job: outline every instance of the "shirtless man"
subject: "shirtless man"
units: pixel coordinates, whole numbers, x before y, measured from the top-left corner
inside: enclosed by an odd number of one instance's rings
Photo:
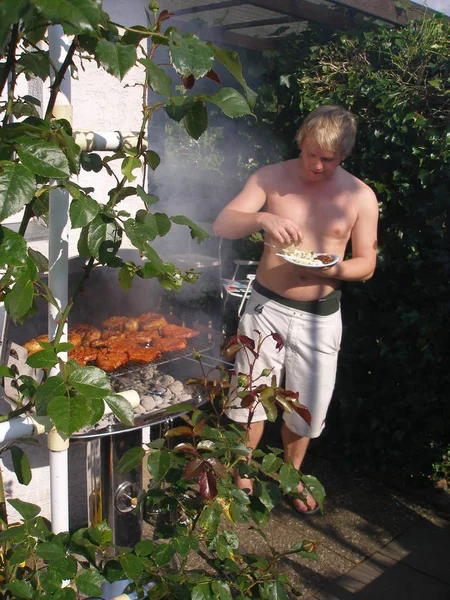
[[[255,329],[266,335],[275,332],[281,335],[286,346],[279,354],[269,343],[264,344],[256,365],[259,373],[265,367],[272,368],[279,383],[285,375],[285,388],[299,393],[299,401],[308,407],[312,418],[310,427],[297,413],[285,413],[282,434],[285,462],[292,461],[297,470],[301,467],[310,439],[320,435],[334,388],[342,330],[339,287],[341,281],[365,281],[372,277],[376,264],[378,208],[375,194],[368,186],[342,168],[340,164],[351,152],[355,141],[356,123],[352,114],[338,106],[324,105],[315,109],[304,121],[296,137],[301,153],[299,158],[261,168],[250,177],[242,191],[221,211],[214,224],[214,234],[229,239],[238,239],[263,229],[266,243],[279,247],[294,243],[301,244],[301,249],[339,255],[341,260],[334,266],[312,269],[294,265],[277,256],[278,250],[266,245],[258,267],[252,293],[239,325],[240,333],[255,338]],[[254,449],[260,441],[266,417],[263,407],[259,403],[251,426],[249,446]],[[311,494],[306,494],[305,501],[294,499],[294,506],[302,514],[316,513],[318,508]],[[238,404],[227,413],[234,421],[246,423],[248,412]],[[245,358],[240,351],[236,359],[235,372],[246,372]],[[236,476],[236,485],[251,492],[251,481]],[[343,261],[346,245],[351,240],[352,258]],[[304,490],[300,483],[299,492]]]

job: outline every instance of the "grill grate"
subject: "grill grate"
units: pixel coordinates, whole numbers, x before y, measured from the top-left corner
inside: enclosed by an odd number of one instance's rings
[[[164,353],[159,359],[156,359],[150,363],[129,362],[108,375],[111,377],[118,377],[136,372],[149,365],[158,366],[176,361],[183,358],[190,357],[194,352],[201,353],[207,351],[214,347],[214,342],[208,337],[210,336],[200,334],[197,338],[189,339],[188,338],[186,347],[182,350],[176,350],[168,353]]]

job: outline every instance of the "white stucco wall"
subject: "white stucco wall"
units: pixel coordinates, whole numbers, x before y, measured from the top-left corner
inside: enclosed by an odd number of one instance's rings
[[[136,82],[141,80],[141,70],[137,67],[131,70],[121,82],[97,67],[96,63],[84,63],[82,68],[78,61],[78,78],[72,81],[73,129],[92,129],[98,131],[130,131],[139,129],[141,122],[142,98],[142,87],[133,87]],[[48,454],[45,437],[41,437],[38,447],[20,445],[30,455],[33,474],[32,482],[27,486],[20,485],[15,477],[8,452],[3,462],[2,469],[7,498],[19,497],[23,500],[36,503],[42,507],[41,515],[50,519],[50,499]],[[115,22],[130,26],[139,24],[145,25],[147,21],[145,10],[148,4],[145,0],[103,0],[103,7]],[[71,511],[71,527],[78,527],[84,524],[83,519],[86,504],[84,480],[85,476],[83,460],[79,458],[80,449],[71,450],[72,463],[75,457],[79,464],[76,477],[72,473],[70,481]],[[98,174],[82,171],[76,182],[85,187],[95,187],[92,197],[101,202],[108,200],[107,192],[112,186],[109,176],[102,172]],[[140,204],[134,199],[126,199],[121,203],[120,207],[133,213]],[[30,245],[47,255],[47,245],[46,239],[30,240]],[[73,231],[70,238],[69,256],[77,255],[76,244],[79,232]],[[22,95],[30,92],[29,83],[24,78],[19,81],[18,93]],[[21,518],[12,507],[8,506],[8,517],[11,523],[17,521]],[[45,108],[49,95],[49,84],[48,79],[43,88],[43,105]],[[20,223],[21,212],[7,219],[8,223]],[[120,160],[116,171],[120,174]]]

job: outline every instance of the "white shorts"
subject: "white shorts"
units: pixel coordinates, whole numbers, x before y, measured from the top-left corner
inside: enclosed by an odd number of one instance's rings
[[[270,382],[272,375],[276,376],[278,385],[283,385],[284,379],[284,388],[299,393],[299,402],[307,407],[311,414],[311,427],[296,412],[284,413],[284,420],[288,428],[297,435],[312,438],[318,437],[324,428],[326,415],[333,392],[336,378],[337,360],[342,334],[342,322],[339,301],[335,313],[324,316],[314,314],[286,306],[253,290],[239,324],[239,333],[257,340],[258,335],[255,330],[259,331],[263,337],[277,332],[285,342],[282,351],[276,350],[276,343],[270,336],[263,344],[253,372],[256,378],[264,368],[273,368],[270,376],[258,379],[257,385]],[[237,398],[233,406],[227,410],[228,417],[237,422],[246,423],[248,418],[248,410],[240,407],[241,398]],[[248,374],[249,369],[245,351],[241,350],[236,357],[235,372]],[[252,420],[256,422],[268,419],[261,403],[258,403]]]

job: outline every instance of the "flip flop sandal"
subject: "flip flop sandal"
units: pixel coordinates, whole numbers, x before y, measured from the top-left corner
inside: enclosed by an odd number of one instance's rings
[[[301,511],[298,507],[295,502],[295,500],[299,500],[302,502],[307,506],[305,502],[300,498],[290,495],[286,495],[289,500],[296,513],[302,516],[307,517],[317,514],[320,512],[320,508],[318,504],[314,509],[310,509],[306,511]]]

